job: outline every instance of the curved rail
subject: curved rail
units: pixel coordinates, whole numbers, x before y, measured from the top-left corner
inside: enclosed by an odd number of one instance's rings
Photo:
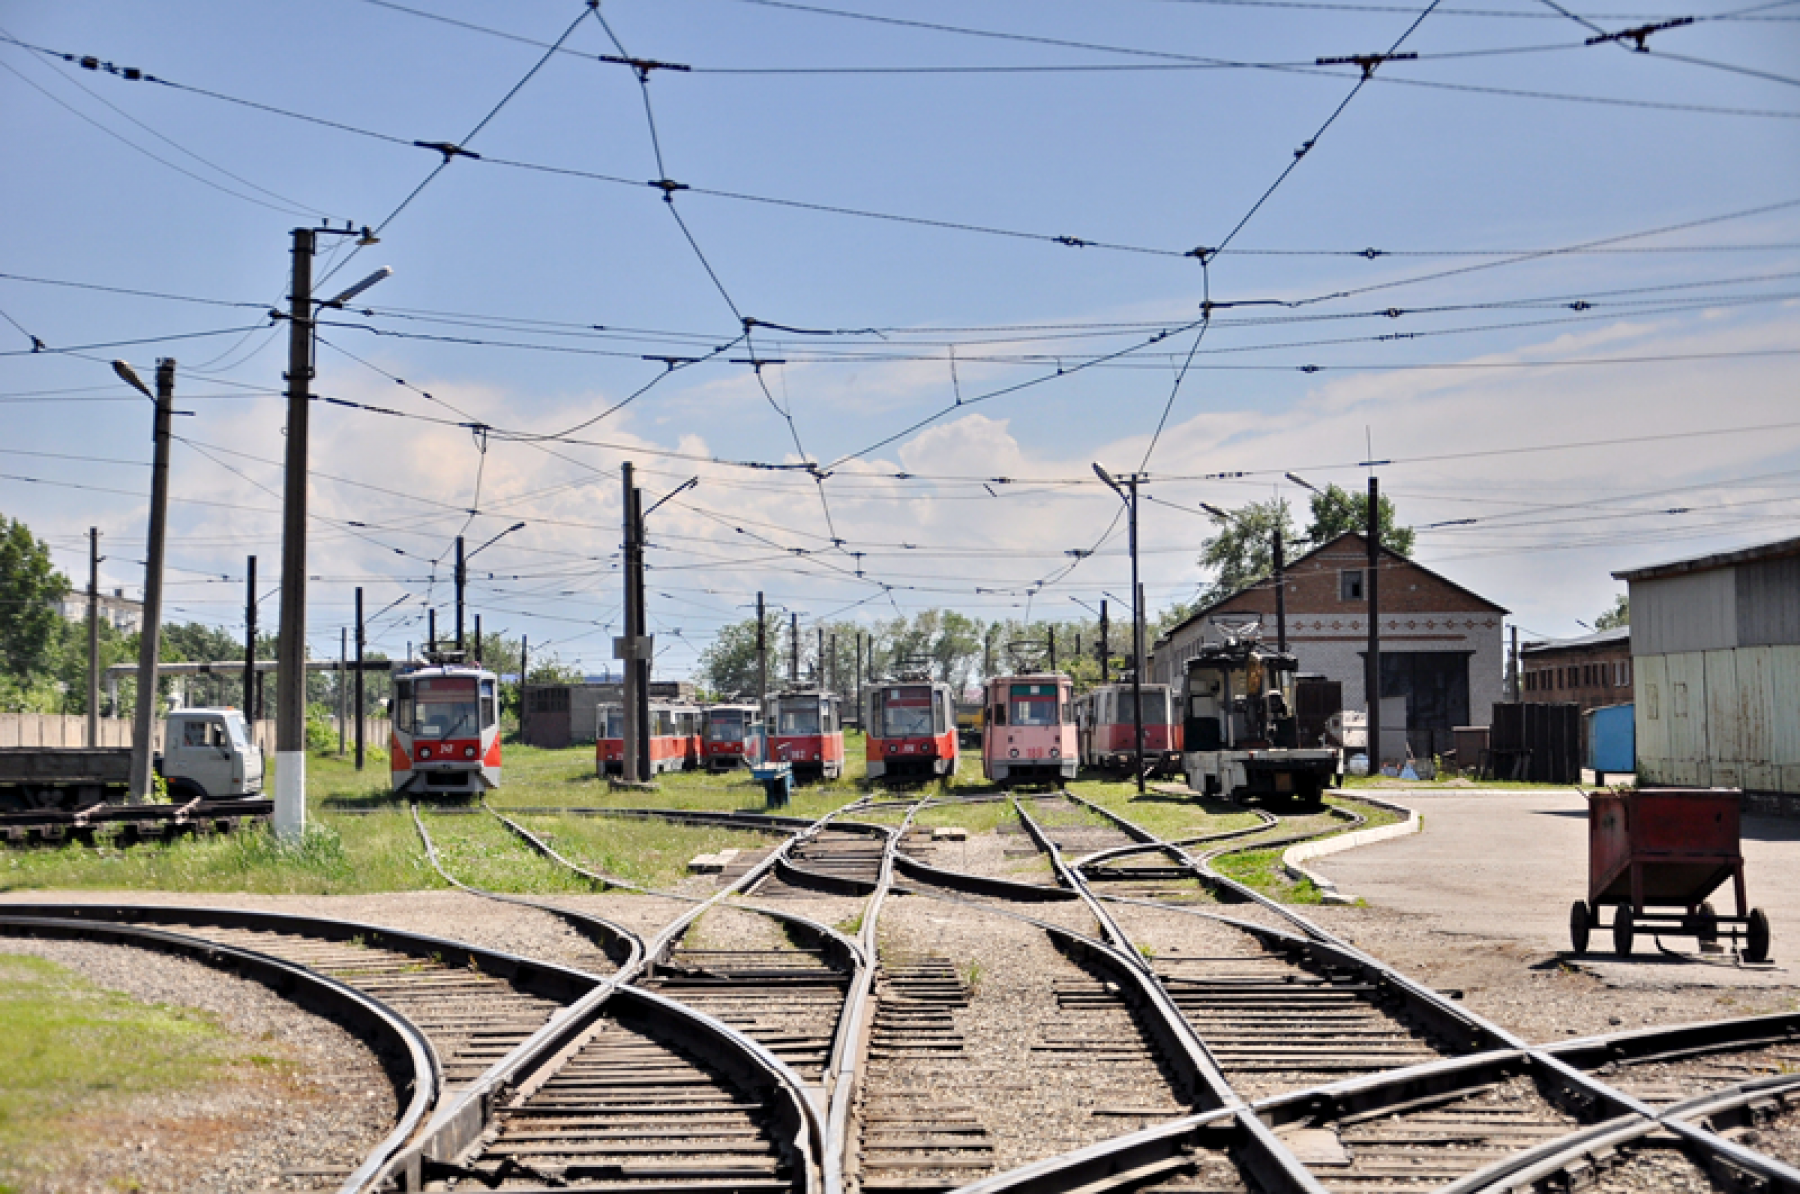
[[[273,956],[161,930],[129,925],[59,917],[0,915],[0,934],[105,942],[178,955],[261,983],[287,1000],[326,1008],[336,1018],[355,1026],[380,1058],[406,1057],[407,1071],[389,1076],[405,1103],[392,1129],[339,1187],[346,1194],[372,1189],[390,1159],[412,1138],[439,1095],[443,1069],[430,1040],[417,1026],[383,1002],[331,977]]]

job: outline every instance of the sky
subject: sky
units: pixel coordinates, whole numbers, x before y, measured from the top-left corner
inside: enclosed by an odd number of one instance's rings
[[[1363,488],[1372,473],[1417,535],[1416,559],[1508,609],[1526,639],[1578,635],[1623,590],[1612,571],[1800,534],[1800,0],[1690,7],[1538,0],[1089,0],[1085,3],[714,0],[387,3],[382,0],[0,0],[0,514],[26,521],[77,585],[86,584],[88,527],[101,530],[103,586],[142,591],[153,411],[110,367],[178,361],[165,616],[242,631],[246,556],[258,557],[260,625],[277,625],[290,276],[293,229],[320,227],[314,297],[326,300],[383,266],[393,274],[318,320],[310,412],[308,643],[332,657],[362,586],[373,647],[397,655],[451,617],[454,539],[470,548],[470,614],[592,675],[607,669],[620,619],[621,464],[632,461],[648,507],[696,477],[649,516],[648,595],[660,676],[686,676],[719,627],[746,617],[758,593],[801,620],[872,621],[942,606],[983,618],[1079,619],[1130,592],[1125,507],[1092,470],[1141,474],[1140,556],[1150,615],[1196,596],[1211,506],[1287,498],[1305,524],[1306,485]]]

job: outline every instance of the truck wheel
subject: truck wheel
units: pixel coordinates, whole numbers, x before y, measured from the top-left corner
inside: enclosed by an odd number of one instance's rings
[[[1631,907],[1622,904],[1617,911],[1613,928],[1614,952],[1621,957],[1629,956],[1632,949],[1634,934],[1634,926]]]
[[[1584,955],[1589,943],[1591,924],[1586,904],[1582,901],[1574,901],[1570,911],[1570,936],[1574,955]]]
[[[1751,911],[1748,920],[1744,956],[1747,961],[1759,963],[1768,961],[1770,948],[1770,927],[1768,919],[1763,910],[1759,908]]]
[[[1702,945],[1715,944],[1718,939],[1718,920],[1716,912],[1710,902],[1702,902],[1694,917],[1694,929],[1698,942]]]

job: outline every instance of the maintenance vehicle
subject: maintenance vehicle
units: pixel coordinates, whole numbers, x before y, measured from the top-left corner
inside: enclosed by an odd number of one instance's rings
[[[1341,783],[1341,752],[1331,747],[1302,748],[1299,744],[1294,695],[1298,658],[1261,643],[1256,624],[1248,624],[1219,643],[1207,643],[1186,664],[1183,680],[1183,769],[1190,788],[1205,795],[1234,799],[1259,798],[1266,803],[1295,804],[1316,803],[1325,789]]]
[[[165,720],[165,750],[153,757],[154,770],[163,777],[170,797],[177,802],[261,797],[265,762],[240,713],[232,708],[192,708],[172,711]],[[129,791],[132,751],[130,747],[16,747],[0,749],[0,809],[23,810],[76,809],[126,800]]]

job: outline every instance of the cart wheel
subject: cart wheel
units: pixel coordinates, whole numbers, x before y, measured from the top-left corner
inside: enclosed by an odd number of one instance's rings
[[[1698,940],[1702,945],[1716,944],[1718,940],[1718,920],[1716,912],[1710,902],[1702,902],[1695,917],[1695,929]]]
[[[1570,935],[1573,951],[1577,955],[1585,954],[1589,942],[1591,923],[1586,904],[1580,900],[1572,904],[1570,911]]]
[[[1634,927],[1631,907],[1622,904],[1616,913],[1613,929],[1614,952],[1622,957],[1631,954],[1634,935]]]
[[[1749,915],[1744,956],[1747,961],[1759,963],[1768,961],[1770,946],[1770,928],[1767,916],[1761,909],[1753,909]]]

